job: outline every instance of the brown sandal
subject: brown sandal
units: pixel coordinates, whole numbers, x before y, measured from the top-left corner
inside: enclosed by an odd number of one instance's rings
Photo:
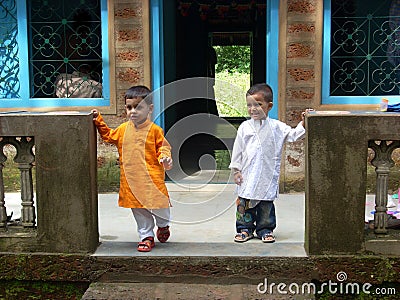
[[[137,247],[137,251],[142,252],[150,252],[155,245],[154,238],[152,237],[147,237],[142,240],[142,241],[138,243]]]
[[[169,226],[165,226],[167,227],[159,227],[157,230],[156,234],[157,238],[161,243],[165,243],[169,238],[170,237],[170,233]]]

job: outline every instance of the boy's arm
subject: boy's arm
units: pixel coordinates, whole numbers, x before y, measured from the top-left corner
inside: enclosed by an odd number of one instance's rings
[[[237,135],[234,142],[232,153],[231,162],[229,166],[232,170],[234,175],[234,179],[235,183],[239,185],[243,182],[243,178],[241,173],[242,169],[242,154],[244,150],[244,145],[241,133],[241,128],[238,129]]]
[[[116,144],[118,143],[119,135],[118,128],[114,130],[109,128],[107,124],[105,122],[103,118],[99,112],[94,120],[94,123],[101,137],[104,141],[109,143]]]
[[[242,169],[242,153],[244,150],[244,146],[241,132],[241,128],[239,128],[234,143],[232,152],[231,161],[229,167],[231,169],[235,172],[237,171],[241,171]]]
[[[163,165],[166,170],[170,170],[172,168],[171,147],[169,143],[165,138],[162,129],[156,135],[156,150],[157,160]]]
[[[299,122],[297,126],[294,128],[293,128],[286,124],[284,124],[285,128],[284,129],[284,136],[286,136],[286,142],[294,142],[298,140],[303,138],[305,135],[306,130],[305,129],[302,124],[302,122]]]
[[[298,124],[298,125],[294,128],[289,127],[291,126],[285,125],[288,126],[286,129],[288,132],[286,141],[289,142],[293,142],[303,138],[305,135],[306,130],[305,129],[305,115],[309,112],[314,110],[312,109],[306,109],[301,115],[302,120]]]

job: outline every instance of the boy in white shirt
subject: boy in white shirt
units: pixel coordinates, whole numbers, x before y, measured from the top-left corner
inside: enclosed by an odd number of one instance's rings
[[[248,112],[251,118],[239,126],[233,149],[231,162],[229,167],[233,170],[238,196],[237,202],[236,225],[237,233],[234,238],[234,242],[245,242],[253,238],[255,232],[262,242],[269,243],[275,242],[273,231],[276,227],[276,219],[274,201],[278,197],[280,168],[283,146],[285,142],[293,142],[303,138],[305,134],[304,121],[305,114],[308,110],[302,113],[302,121],[294,128],[280,121],[268,117],[268,113],[272,108],[273,93],[271,88],[268,84],[263,83],[252,86],[246,93],[246,99]]]

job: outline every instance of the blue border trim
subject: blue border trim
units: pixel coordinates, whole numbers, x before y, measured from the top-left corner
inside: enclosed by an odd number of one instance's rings
[[[155,92],[159,88],[161,93],[155,93],[154,106],[154,116],[158,117],[154,122],[164,128],[164,117],[162,113],[164,106],[163,96],[161,88],[164,84],[164,74],[163,25],[163,0],[151,0],[150,2],[151,22],[151,37],[152,47],[151,51],[152,59],[151,65],[152,77],[152,87]],[[279,49],[279,0],[267,0],[266,16],[266,29],[267,34],[266,39],[266,80],[271,86],[274,91],[278,91]],[[270,117],[274,118],[278,118],[278,107],[279,99],[275,97],[275,104],[270,112]]]
[[[98,106],[108,106],[110,101],[105,99],[95,98],[70,98],[66,99],[62,98],[30,98],[28,104],[26,100],[20,99],[0,99],[0,108],[54,108],[81,107],[90,107],[92,108]]]
[[[266,23],[266,82],[270,85],[273,90],[275,94],[274,105],[269,113],[269,117],[277,119],[278,115],[279,100],[277,96],[278,94],[278,88],[279,52],[279,0],[267,0]]]
[[[331,0],[324,0],[323,5],[323,40],[322,63],[322,78],[321,105],[349,105],[351,104],[356,105],[375,104],[379,104],[382,98],[388,99],[390,104],[398,103],[398,96],[334,96],[330,96],[330,57],[331,47],[330,43],[331,37]]]
[[[18,78],[20,85],[19,98],[5,99],[0,99],[0,108],[34,108],[81,107],[88,106],[92,107],[99,106],[109,106],[110,104],[109,51],[108,40],[108,15],[107,0],[100,0],[101,10],[102,26],[101,30],[102,36],[102,49],[103,71],[103,98],[30,98],[29,56],[28,29],[27,16],[28,12],[25,0],[17,0],[18,35],[17,39],[18,43],[18,56],[20,68]]]
[[[108,105],[110,105],[110,80],[109,47],[108,22],[108,9],[107,0],[101,0],[101,20],[102,26],[101,30],[102,38],[102,50],[103,72],[103,80],[102,85],[103,89],[102,94],[103,92],[103,101],[108,101]]]
[[[329,96],[330,86],[330,41],[331,27],[330,16],[331,18],[330,0],[324,0],[323,5],[323,36],[322,67],[322,89],[321,94],[322,98],[321,100],[321,104],[332,104],[332,97]]]
[[[20,98],[15,100],[13,100],[24,105],[28,105],[28,101],[30,93],[30,89],[28,88],[30,85],[29,81],[30,79],[29,75],[27,77],[26,74],[29,74],[29,56],[28,50],[30,46],[27,40],[28,35],[27,28],[28,30],[27,17],[27,10],[26,1],[22,0],[17,0],[17,6],[18,38],[17,36],[18,48],[19,70],[18,78],[20,86],[19,94]],[[3,107],[2,103],[4,99],[1,99],[0,103],[0,107]],[[28,83],[28,86],[25,84]]]
[[[151,53],[152,58],[151,63],[152,83],[152,87],[153,91],[157,91],[159,88],[159,92],[154,93],[153,101],[154,105],[153,115],[156,117],[154,122],[161,127],[164,128],[164,117],[163,113],[164,107],[164,103],[162,89],[160,89],[164,85],[164,52],[163,45],[164,41],[163,28],[163,0],[150,0],[150,13],[151,15],[150,20],[151,46],[152,44]]]

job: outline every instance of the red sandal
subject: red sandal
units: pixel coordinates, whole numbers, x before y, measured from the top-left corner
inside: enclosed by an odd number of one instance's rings
[[[147,237],[142,240],[142,241],[138,243],[137,247],[137,251],[142,252],[150,252],[155,245],[154,238],[155,237]]]
[[[170,233],[169,226],[165,226],[167,227],[158,227],[156,234],[157,238],[161,243],[165,243],[169,238],[170,237]]]

